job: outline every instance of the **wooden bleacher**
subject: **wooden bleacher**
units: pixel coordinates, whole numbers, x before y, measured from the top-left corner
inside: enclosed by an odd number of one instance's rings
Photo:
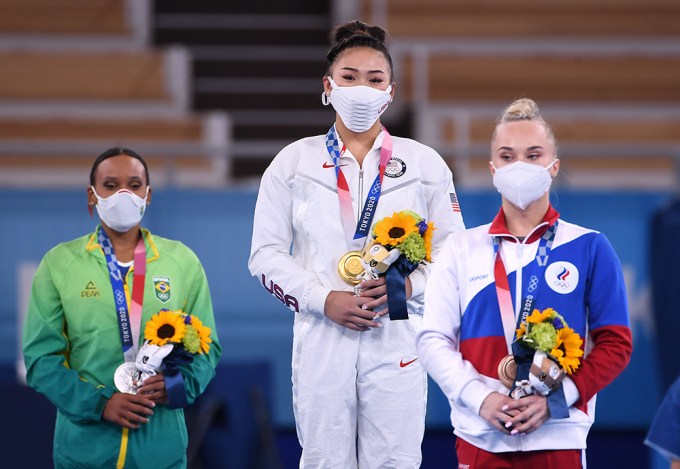
[[[571,36],[610,37],[680,37],[680,2],[673,0],[458,0],[389,0],[384,2],[387,6],[385,26],[394,38],[447,38],[530,37],[538,38]],[[370,22],[374,21],[372,0],[363,0],[363,17]]]
[[[0,34],[53,34],[60,35],[64,34],[81,35],[121,35],[129,33],[128,26],[125,20],[125,1],[119,0],[0,0]]]
[[[432,55],[429,62],[429,98],[434,101],[461,100],[484,101],[502,101],[522,96],[529,96],[538,101],[643,102],[680,102],[680,57],[661,57],[634,55],[620,57],[598,56],[495,56],[472,57],[445,55]]]
[[[436,148],[449,162],[457,175],[456,184],[490,186],[488,174],[489,142],[495,119],[505,106],[516,98],[527,97],[536,100],[555,130],[561,152],[563,173],[574,175],[567,183],[592,187],[674,187],[680,156],[680,2],[672,0],[459,0],[454,2],[447,0],[363,0],[364,20],[385,26],[392,38],[399,97],[414,108],[415,138]],[[560,110],[554,115],[547,110]]]
[[[154,49],[139,39],[138,31],[130,31],[131,2],[114,0],[0,0],[0,185],[14,187],[46,186],[51,187],[86,186],[91,163],[96,156],[107,148],[123,146],[137,151],[147,159],[155,184],[206,186],[222,186],[229,178],[228,146],[229,121],[223,113],[193,114],[187,108],[189,89],[183,89],[187,63],[181,51]]]
[[[157,118],[93,119],[71,118],[0,118],[0,144],[5,146],[0,159],[0,173],[13,174],[15,179],[0,176],[0,184],[12,186],[26,184],[31,172],[42,171],[49,174],[56,185],[86,185],[91,164],[97,154],[110,147],[128,147],[141,153],[146,159],[155,182],[185,184],[187,179],[202,179],[205,185],[214,185],[224,181],[224,175],[216,173],[215,162],[206,156],[201,148],[208,140],[205,117],[191,115],[183,118],[161,119]],[[27,145],[17,144],[17,142],[31,142]]]
[[[94,53],[44,52],[11,52],[0,52],[0,100],[129,100],[170,101],[164,67],[163,54],[157,51],[132,52],[128,53],[116,52]]]
[[[581,56],[576,54],[556,56],[491,55],[473,56],[451,53],[447,54],[436,52],[427,57],[428,75],[427,99],[435,104],[448,101],[485,102],[505,102],[517,97],[527,96],[538,101],[615,103],[620,102],[657,103],[680,102],[680,56],[649,56],[638,54],[619,56]],[[412,65],[412,61],[407,61],[402,64],[398,77],[400,99],[413,100],[415,92],[413,87],[414,75],[423,72]]]

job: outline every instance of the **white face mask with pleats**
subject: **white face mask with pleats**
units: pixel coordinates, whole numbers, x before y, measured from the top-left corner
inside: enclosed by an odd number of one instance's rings
[[[504,198],[520,209],[524,210],[549,190],[552,180],[549,170],[556,163],[557,158],[546,167],[537,164],[533,164],[520,161],[498,168],[492,165],[495,170],[493,177],[493,184]]]
[[[98,202],[96,206],[97,211],[100,218],[108,227],[118,232],[126,232],[135,226],[140,222],[146,210],[149,186],[143,199],[127,189],[122,189],[111,195],[105,198],[100,197],[92,186],[93,192],[97,198]]]
[[[359,133],[364,132],[371,128],[392,101],[391,92],[391,84],[385,91],[363,85],[339,87],[329,75],[328,79],[331,85],[330,97],[322,92],[322,101],[324,105],[331,104],[340,117],[342,121],[349,130]]]

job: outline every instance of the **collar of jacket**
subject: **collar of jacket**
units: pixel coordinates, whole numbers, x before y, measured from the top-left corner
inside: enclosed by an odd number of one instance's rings
[[[525,242],[527,244],[532,243],[541,238],[541,237],[549,227],[554,225],[560,217],[559,213],[550,204],[545,214],[541,223],[530,233]],[[516,242],[517,238],[509,233],[503,208],[502,206],[492,222],[488,233],[493,237],[500,236],[509,241]]]
[[[102,263],[106,263],[106,259],[98,241],[98,235],[101,225],[98,225],[94,232],[90,237],[86,246],[85,249],[92,254]],[[146,228],[141,228],[142,236],[144,238],[147,256],[147,263],[151,262],[159,258],[159,253],[153,240],[152,234]]]

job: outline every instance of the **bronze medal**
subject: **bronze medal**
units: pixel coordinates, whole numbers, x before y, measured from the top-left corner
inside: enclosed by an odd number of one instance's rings
[[[517,371],[517,368],[514,357],[513,355],[507,355],[499,362],[498,369],[498,373],[499,379],[503,385],[509,389],[512,389],[515,379]]]
[[[362,280],[361,276],[365,270],[361,261],[362,257],[360,251],[351,251],[343,255],[338,264],[338,272],[341,278],[347,283],[351,285],[358,285]]]

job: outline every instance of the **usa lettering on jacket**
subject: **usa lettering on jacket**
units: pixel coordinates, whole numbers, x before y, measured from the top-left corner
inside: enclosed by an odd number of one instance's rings
[[[267,290],[287,307],[296,312],[299,312],[298,300],[294,296],[286,295],[282,288],[277,284],[270,280],[269,282],[269,286],[267,285],[266,278],[263,273],[261,276],[262,283],[265,289]]]

